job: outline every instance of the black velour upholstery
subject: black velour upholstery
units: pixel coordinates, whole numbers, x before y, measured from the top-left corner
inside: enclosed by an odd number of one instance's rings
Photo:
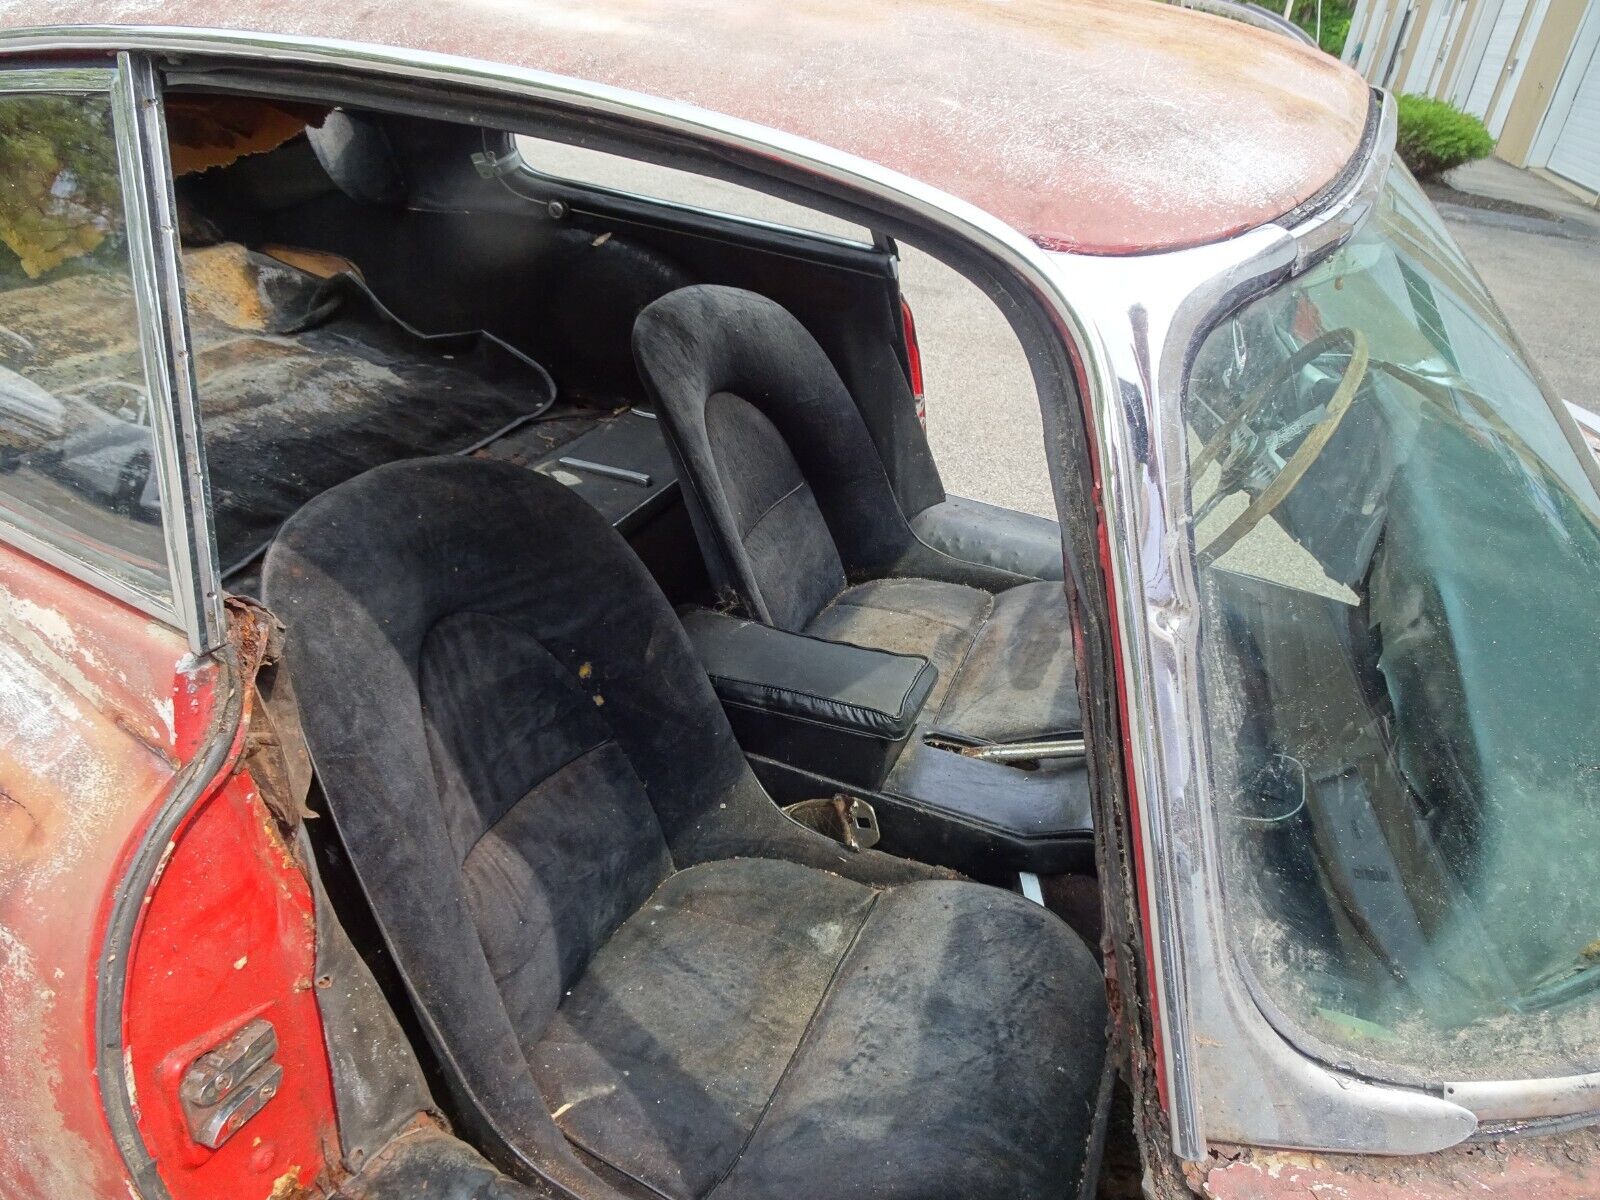
[[[900,507],[860,411],[822,349],[798,321],[778,304],[746,290],[695,284],[647,305],[634,324],[634,352],[643,379],[657,403],[713,581],[734,594],[754,618],[783,630],[927,657],[941,672],[928,712],[938,728],[980,741],[1056,735],[1080,728],[1067,610],[1061,584],[1038,582],[987,563],[956,559],[918,540]]]
[[[955,584],[919,579],[874,580],[845,590],[806,626],[812,636],[882,648],[900,654],[925,654],[941,673],[927,705],[935,727],[981,741],[1011,741],[1076,732],[1081,726],[1072,659],[1061,643],[1071,628],[1062,586],[1049,582],[1027,583],[997,594]]]
[[[852,853],[783,817],[754,779],[674,614],[626,543],[590,508],[555,482],[508,464],[450,458],[391,463],[322,494],[285,525],[266,561],[265,599],[290,628],[285,663],[294,676],[308,742],[338,831],[450,1084],[460,1117],[484,1148],[587,1196],[636,1195],[641,1185],[673,1200],[754,1200],[789,1195],[930,1198],[1060,1196],[1080,1172],[1103,1053],[1105,1011],[1100,973],[1088,950],[1056,917],[1016,896],[873,852]]]

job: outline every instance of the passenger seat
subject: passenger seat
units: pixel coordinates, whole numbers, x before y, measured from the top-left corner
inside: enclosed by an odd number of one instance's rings
[[[1073,737],[1081,730],[1069,617],[1061,582],[1029,580],[942,553],[920,541],[903,513],[859,408],[818,343],[785,308],[755,293],[723,286],[697,285],[676,290],[645,308],[634,325],[634,356],[679,463],[687,505],[714,583],[732,593],[754,619],[782,630],[926,658],[938,669],[938,681],[925,709],[936,729],[978,744]]]

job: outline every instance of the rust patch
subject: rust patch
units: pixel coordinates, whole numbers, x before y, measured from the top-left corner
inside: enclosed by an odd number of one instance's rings
[[[179,95],[168,96],[164,103],[174,174],[181,175],[231,163],[241,157],[273,149],[299,134],[307,125],[320,126],[329,110],[320,106],[282,103],[244,97]]]
[[[311,1193],[299,1180],[299,1166],[292,1166],[286,1172],[275,1180],[266,1200],[309,1200]]]
[[[1600,1130],[1588,1129],[1541,1136],[1528,1136],[1465,1145],[1430,1155],[1402,1157],[1344,1156],[1215,1146],[1205,1163],[1185,1165],[1185,1176],[1193,1193],[1214,1200],[1457,1200],[1464,1195],[1500,1200],[1588,1200],[1600,1194]]]

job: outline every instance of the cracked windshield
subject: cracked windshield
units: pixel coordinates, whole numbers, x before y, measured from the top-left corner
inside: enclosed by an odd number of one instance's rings
[[[1593,697],[1600,666],[1600,511],[1593,464],[1513,353],[1503,321],[1404,171],[1397,167],[1376,216],[1333,258],[1239,311],[1206,338],[1185,400],[1201,588],[1206,712],[1232,925],[1259,1001],[1287,1035],[1314,1053],[1408,1080],[1550,1076],[1595,1070],[1600,1034],[1600,889],[1593,883],[1600,836],[1600,739]]]

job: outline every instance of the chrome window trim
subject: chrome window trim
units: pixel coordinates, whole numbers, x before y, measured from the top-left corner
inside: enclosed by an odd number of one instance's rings
[[[94,49],[180,52],[331,67],[487,90],[584,109],[782,163],[832,187],[891,205],[974,246],[1015,275],[1056,319],[1084,374],[1111,544],[1110,565],[1128,703],[1126,732],[1134,751],[1130,767],[1152,879],[1154,955],[1175,1153],[1201,1160],[1209,1140],[1389,1154],[1420,1153],[1458,1143],[1478,1126],[1473,1112],[1436,1094],[1373,1082],[1316,1062],[1286,1041],[1251,1000],[1226,955],[1213,845],[1205,829],[1195,653],[1193,563],[1186,522],[1185,452],[1176,420],[1183,378],[1204,329],[1250,296],[1306,268],[1343,242],[1372,209],[1360,199],[1375,192],[1392,150],[1392,102],[1384,100],[1384,137],[1346,193],[1290,231],[1272,223],[1227,241],[1176,252],[1109,259],[1047,252],[979,208],[905,176],[814,142],[696,107],[552,74],[421,51],[287,35],[149,26],[76,26],[0,32],[0,50],[12,53]]]
[[[128,240],[154,434],[154,457],[162,504],[162,525],[167,548],[174,617],[197,655],[218,648],[225,635],[220,574],[209,512],[209,484],[202,445],[193,362],[190,350],[176,210],[159,79],[149,57],[120,52],[112,96],[127,219]]]
[[[178,626],[178,617],[169,599],[140,587],[134,582],[104,570],[73,552],[67,545],[21,525],[19,516],[0,512],[0,540],[62,572],[165,624]]]

